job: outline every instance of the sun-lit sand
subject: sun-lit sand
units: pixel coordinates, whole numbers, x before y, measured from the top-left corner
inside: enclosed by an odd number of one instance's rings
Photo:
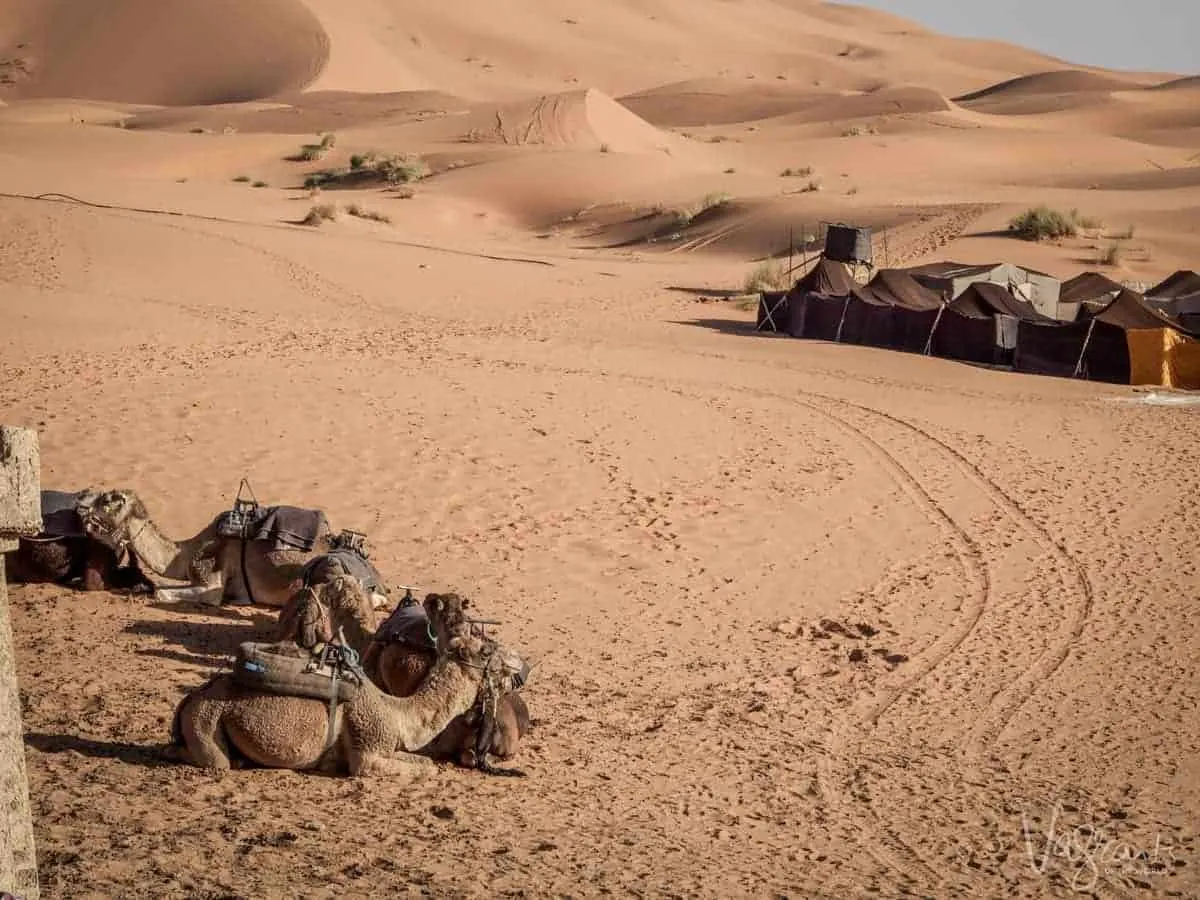
[[[1066,278],[1092,268],[1117,281],[1151,283],[1200,263],[1200,82],[1176,72],[1106,73],[995,42],[955,40],[881,13],[802,0],[425,3],[406,0],[12,2],[0,10],[0,422],[39,429],[46,488],[125,487],[137,490],[168,534],[189,535],[230,504],[244,475],[264,502],[322,507],[334,525],[368,532],[377,565],[392,582],[466,593],[537,666],[526,693],[536,725],[516,758],[527,779],[497,779],[450,766],[418,785],[250,769],[220,777],[158,760],[178,698],[275,622],[272,610],[212,609],[40,586],[15,588],[13,609],[43,897],[937,896],[1200,896],[1200,701],[1195,630],[1200,624],[1200,412],[1124,387],[998,372],[895,352],[753,335],[753,309],[729,300],[757,263],[830,220],[871,225],[879,264],[1010,261]],[[370,153],[420,160],[430,176],[408,184],[305,187],[306,178]],[[1081,212],[1098,226],[1062,243],[1027,244],[1004,234],[1010,217],[1037,202]],[[1114,842],[1065,859],[1084,826]],[[334,141],[319,160],[293,159],[327,132]],[[323,203],[342,211],[316,227],[297,224]],[[1119,240],[1117,266],[1099,262]]]

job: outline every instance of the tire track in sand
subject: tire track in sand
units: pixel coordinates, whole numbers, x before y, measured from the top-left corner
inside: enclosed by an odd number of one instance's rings
[[[967,588],[963,614],[926,650],[908,663],[908,675],[903,681],[853,706],[850,716],[842,719],[834,729],[833,753],[819,758],[817,766],[821,794],[830,800],[850,822],[860,818],[864,810],[873,821],[867,830],[874,833],[875,847],[868,840],[865,846],[876,860],[899,873],[906,881],[928,885],[944,883],[948,875],[891,828],[869,801],[857,806],[841,796],[858,768],[853,759],[865,756],[859,748],[877,743],[874,737],[883,714],[902,697],[908,694],[946,662],[976,630],[989,604],[992,584],[977,541],[923,485],[921,479],[900,462],[897,456],[862,427],[818,403],[791,400],[824,418],[863,447],[890,475],[893,481],[949,540],[961,571],[963,583]],[[781,395],[765,392],[767,396],[784,399]]]
[[[1056,575],[1063,592],[1060,596],[1070,601],[1070,610],[1063,616],[1056,640],[1049,641],[1030,666],[990,701],[988,710],[972,731],[970,752],[977,757],[982,756],[985,747],[994,745],[1009,722],[1036,692],[1038,685],[1052,677],[1067,659],[1073,646],[1081,637],[1091,616],[1094,600],[1092,586],[1083,567],[1048,530],[1036,522],[1010,497],[974,463],[943,440],[917,425],[885,412],[828,398],[822,398],[868,412],[908,430],[941,449],[970,481],[982,490],[1013,524],[1045,551],[1054,564]]]
[[[900,417],[864,405],[802,389],[793,394],[738,386],[732,390],[796,405],[822,416],[860,445],[888,471],[897,485],[949,539],[968,590],[964,611],[950,629],[916,659],[910,661],[907,679],[856,706],[849,718],[836,727],[834,745],[847,762],[826,757],[817,762],[820,789],[846,821],[858,826],[865,814],[872,822],[865,828],[866,848],[878,862],[899,873],[904,880],[942,886],[953,876],[940,865],[929,860],[899,834],[867,800],[865,805],[839,795],[839,785],[850,784],[856,747],[866,747],[885,713],[940,668],[975,634],[990,605],[992,584],[985,555],[971,523],[961,523],[889,446],[900,434],[935,453],[946,464],[937,468],[940,476],[954,471],[1054,561],[1055,579],[1067,602],[1047,606],[1056,616],[1062,607],[1067,609],[1054,636],[1018,676],[1004,678],[1005,687],[988,698],[984,711],[966,724],[967,745],[958,756],[968,771],[947,772],[967,784],[979,784],[980,762],[986,747],[993,744],[1019,710],[1061,666],[1085,628],[1091,613],[1092,591],[1083,568],[1067,551],[972,461],[933,433]],[[709,386],[692,383],[689,390],[655,377],[609,372],[605,375],[631,382],[656,385],[686,397]],[[871,435],[863,423],[853,421],[847,410],[894,430],[892,440]],[[519,363],[530,368],[593,374],[582,369]],[[869,837],[876,836],[876,846],[870,847]]]

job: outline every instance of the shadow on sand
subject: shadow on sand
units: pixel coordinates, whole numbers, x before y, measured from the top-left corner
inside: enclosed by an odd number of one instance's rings
[[[92,758],[113,759],[127,764],[153,768],[170,766],[178,764],[166,755],[162,744],[145,745],[116,741],[101,741],[70,735],[27,732],[23,738],[27,745],[41,752],[51,754],[73,752]]]
[[[154,620],[141,620],[128,625],[123,631],[128,634],[161,638],[170,644],[183,649],[186,654],[170,648],[141,649],[134,651],[140,655],[156,656],[188,663],[208,666],[219,665],[236,655],[237,648],[242,642],[274,640],[275,617],[254,615],[253,617],[238,616],[228,623],[205,623],[192,621]]]

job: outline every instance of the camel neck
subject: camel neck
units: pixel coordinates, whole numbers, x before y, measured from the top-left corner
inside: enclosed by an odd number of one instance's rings
[[[397,732],[398,747],[411,752],[424,747],[442,732],[454,719],[468,711],[475,702],[481,681],[482,671],[443,655],[438,660],[417,691],[408,697],[395,697],[380,690],[381,701],[391,713]]]
[[[160,528],[151,520],[145,520],[144,525],[138,526],[133,532],[131,548],[141,563],[159,576],[178,581],[190,581],[190,567],[191,561],[209,529],[192,538],[177,542],[164,535]]]

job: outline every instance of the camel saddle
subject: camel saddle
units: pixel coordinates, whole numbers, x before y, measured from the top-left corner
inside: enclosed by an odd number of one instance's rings
[[[242,642],[238,647],[233,674],[234,680],[242,686],[261,692],[323,700],[332,704],[351,701],[357,697],[365,678],[353,650],[336,644],[325,644],[319,653],[311,653],[291,643]]]
[[[319,538],[330,530],[324,513],[320,510],[283,506],[260,507],[255,503],[238,501],[233,509],[225,511],[218,516],[216,527],[218,535],[245,540],[265,541],[273,545],[272,550],[310,552]]]
[[[301,572],[302,583],[306,587],[326,580],[334,574],[344,574],[355,578],[365,590],[386,596],[388,592],[381,575],[375,567],[357,550],[344,547],[339,547],[306,562]]]
[[[403,643],[431,651],[436,651],[436,643],[430,627],[428,616],[423,606],[416,603],[402,602],[377,629],[374,639],[382,643]]]
[[[28,540],[48,541],[66,538],[83,538],[88,536],[83,521],[83,513],[89,508],[97,495],[92,489],[73,493],[53,490],[42,490],[40,496],[41,514],[43,526],[41,532]]]

